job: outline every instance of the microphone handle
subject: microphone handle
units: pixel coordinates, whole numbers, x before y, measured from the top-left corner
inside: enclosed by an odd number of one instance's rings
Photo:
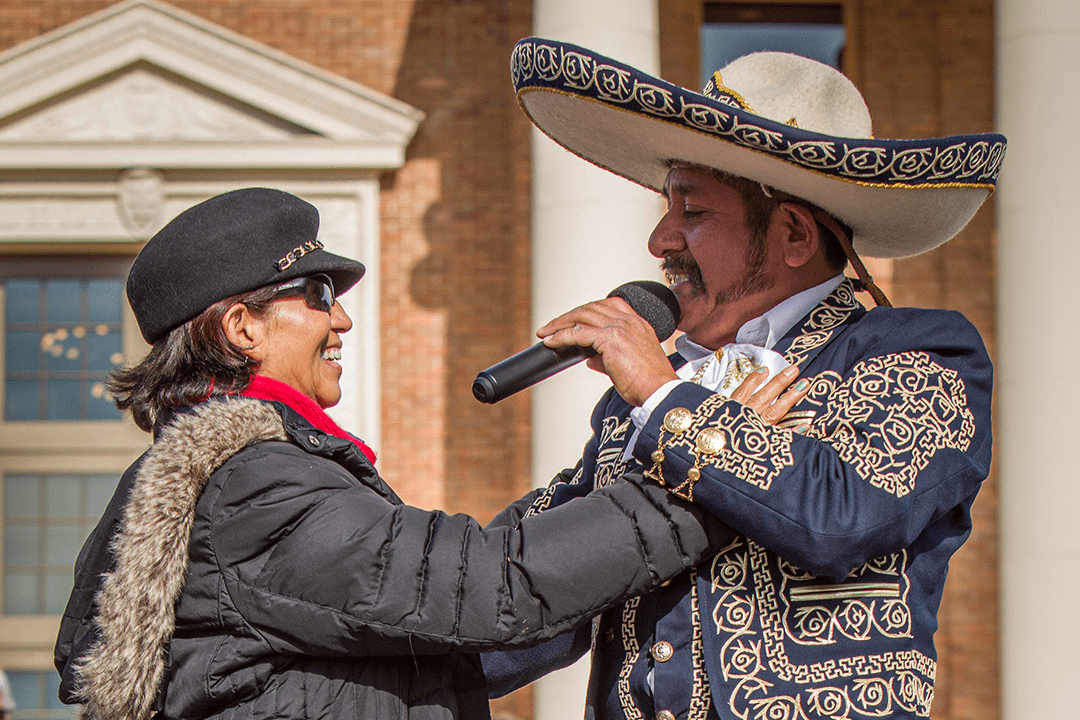
[[[590,347],[574,346],[551,348],[540,342],[479,373],[473,383],[472,390],[474,397],[482,403],[492,404],[551,376],[597,353]]]

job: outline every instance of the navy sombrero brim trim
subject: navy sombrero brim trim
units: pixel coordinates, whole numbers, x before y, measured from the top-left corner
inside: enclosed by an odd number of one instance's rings
[[[661,190],[671,160],[699,163],[759,181],[812,202],[852,227],[857,251],[876,257],[900,257],[924,252],[948,240],[965,225],[994,187],[1005,150],[1005,138],[995,133],[914,140],[887,140],[832,137],[775,122],[711,97],[681,88],[578,46],[534,37],[519,41],[512,56],[512,77],[521,107],[539,129],[568,150],[594,164],[654,190]]]

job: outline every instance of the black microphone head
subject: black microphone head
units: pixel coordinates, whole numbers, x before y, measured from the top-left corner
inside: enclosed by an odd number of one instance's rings
[[[677,329],[681,314],[677,298],[669,288],[661,283],[647,280],[626,283],[613,290],[608,297],[619,297],[628,303],[634,311],[651,325],[660,341],[668,339]]]

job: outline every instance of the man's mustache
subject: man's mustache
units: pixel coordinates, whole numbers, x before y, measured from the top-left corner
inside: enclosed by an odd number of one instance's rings
[[[690,255],[680,255],[678,256],[669,256],[663,259],[660,265],[661,269],[669,279],[676,275],[685,275],[694,288],[699,291],[704,292],[706,288],[700,267]]]

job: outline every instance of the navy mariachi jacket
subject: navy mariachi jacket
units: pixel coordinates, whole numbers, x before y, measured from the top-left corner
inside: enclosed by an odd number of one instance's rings
[[[787,718],[803,720],[928,717],[933,694],[936,619],[949,559],[971,531],[970,506],[990,467],[992,366],[976,329],[957,312],[880,308],[867,312],[857,302],[850,282],[844,282],[774,348],[814,381],[809,394],[779,426],[766,426],[753,411],[691,383],[681,383],[653,414],[627,463],[622,454],[632,430],[629,405],[612,390],[599,402],[592,419],[594,434],[573,474],[565,473],[533,504],[533,513],[609,483],[638,462],[657,481],[708,509],[739,533],[716,557],[657,591],[604,613],[592,626],[593,665],[586,716],[598,718]],[[485,657],[485,669],[497,688],[511,671],[529,679],[539,672],[512,655]],[[810,421],[809,430],[802,436],[788,428]]]

